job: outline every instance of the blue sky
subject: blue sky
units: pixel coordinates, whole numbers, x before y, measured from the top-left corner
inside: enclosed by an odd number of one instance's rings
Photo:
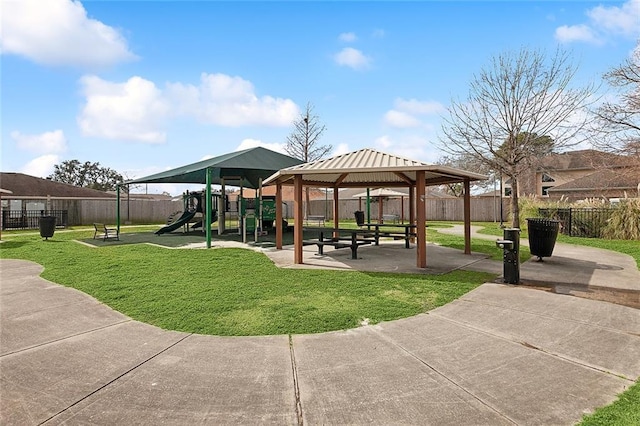
[[[594,2],[562,1],[289,2],[139,1],[2,0],[1,31],[2,169],[44,177],[52,172],[54,165],[64,160],[97,161],[132,179],[258,144],[281,151],[294,122],[309,101],[327,128],[321,142],[332,145],[336,154],[368,147],[432,163],[440,157],[437,147],[441,118],[452,98],[465,99],[471,78],[497,54],[525,46],[552,52],[559,46],[570,51],[579,69],[575,83],[600,82],[603,73],[627,59],[640,37],[640,0]],[[171,186],[158,186],[150,191],[180,192]]]

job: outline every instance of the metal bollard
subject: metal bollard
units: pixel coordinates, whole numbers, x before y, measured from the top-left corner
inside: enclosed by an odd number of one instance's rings
[[[504,236],[503,240],[496,241],[496,245],[503,250],[503,283],[518,284],[520,281],[519,258],[519,242],[520,228],[505,228],[503,236]]]

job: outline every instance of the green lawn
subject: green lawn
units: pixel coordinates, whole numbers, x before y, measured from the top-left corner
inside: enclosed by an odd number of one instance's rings
[[[215,335],[261,335],[322,332],[357,327],[365,318],[371,323],[411,316],[448,303],[484,282],[493,280],[495,275],[473,272],[457,271],[442,275],[387,274],[344,271],[279,269],[263,254],[241,249],[189,250],[174,250],[142,244],[116,245],[92,248],[70,240],[89,238],[93,235],[92,231],[57,232],[54,238],[46,242],[34,234],[2,235],[7,240],[0,245],[0,257],[28,259],[44,266],[43,278],[83,291],[132,318],[167,329]]]
[[[635,426],[640,425],[640,381],[639,381],[619,396],[619,398],[613,403],[605,407],[599,409],[594,413],[584,417],[578,426]]]
[[[66,232],[56,231],[55,239],[44,241],[35,232],[4,232],[3,237],[6,241],[0,244],[0,257],[32,260],[45,266],[44,278],[88,293],[117,310],[136,319],[167,329],[218,335],[257,335],[319,332],[357,327],[366,318],[371,323],[411,316],[450,302],[484,282],[494,280],[494,275],[461,271],[435,276],[334,271],[277,269],[263,254],[239,249],[193,250],[173,250],[145,245],[110,245],[98,248],[87,247],[70,240],[92,238],[93,230],[77,230]],[[584,418],[580,426],[609,425],[640,425],[640,382],[622,394],[617,401]],[[640,266],[640,244],[636,241],[617,241],[559,236],[559,241],[614,250],[633,255]],[[438,228],[450,226],[446,223],[429,223],[428,241],[459,249],[463,249],[463,238],[437,233]],[[494,259],[500,259],[501,253],[490,240],[472,239],[472,251],[490,254]],[[484,233],[501,236],[502,232],[496,223],[480,223],[485,227]],[[152,231],[155,227],[136,228],[136,231]],[[353,225],[348,222],[341,226],[348,227]]]

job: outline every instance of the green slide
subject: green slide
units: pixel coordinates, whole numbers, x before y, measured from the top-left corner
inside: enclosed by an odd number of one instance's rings
[[[179,228],[190,221],[195,216],[196,212],[195,210],[190,211],[188,210],[183,212],[183,214],[177,220],[172,223],[165,226],[156,231],[155,234],[159,235],[170,232],[174,230]]]

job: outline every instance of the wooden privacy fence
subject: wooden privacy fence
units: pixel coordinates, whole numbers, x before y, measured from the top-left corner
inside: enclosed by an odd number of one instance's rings
[[[116,199],[90,199],[68,198],[57,198],[53,197],[40,199],[29,197],[29,202],[40,201],[50,210],[66,211],[67,226],[90,225],[95,222],[111,224],[116,223]],[[147,200],[137,199],[127,200],[126,196],[121,198],[120,215],[122,224],[129,222],[138,224],[155,223],[165,223],[169,215],[177,211],[182,211],[184,207],[182,201],[162,200]],[[2,197],[6,199],[20,199],[17,197]]]
[[[427,220],[448,221],[463,221],[463,198],[426,198],[426,214]],[[500,199],[491,197],[471,197],[471,221],[497,222],[501,221]],[[383,200],[383,214],[396,215],[400,217],[404,216],[405,222],[409,217],[409,201],[407,197],[402,200],[394,199]],[[339,209],[340,219],[355,219],[354,212],[358,210],[366,211],[366,200],[352,199],[354,200],[339,200]],[[328,220],[333,218],[333,200],[310,200],[310,215],[323,215]],[[379,208],[378,201],[374,199],[370,204],[372,220],[378,218]],[[509,198],[502,198],[502,212],[503,220],[507,220],[509,205]]]

